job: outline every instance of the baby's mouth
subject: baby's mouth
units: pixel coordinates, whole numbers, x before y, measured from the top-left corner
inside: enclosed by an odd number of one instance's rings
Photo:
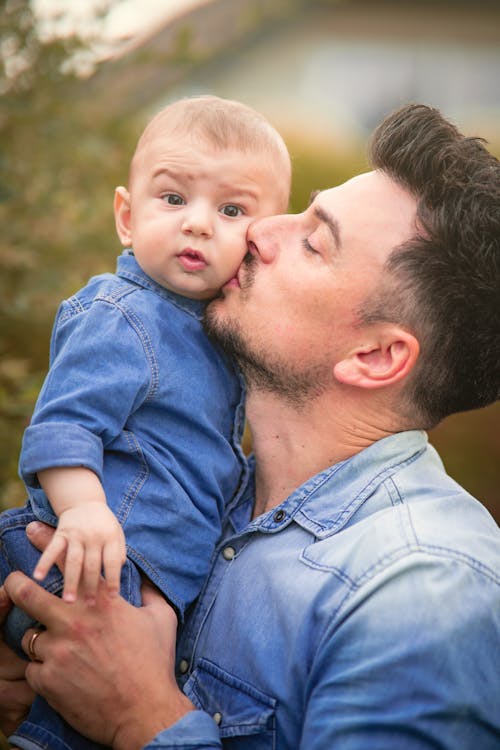
[[[177,256],[184,269],[188,271],[193,271],[200,270],[206,267],[207,263],[202,253],[192,248],[186,248]]]

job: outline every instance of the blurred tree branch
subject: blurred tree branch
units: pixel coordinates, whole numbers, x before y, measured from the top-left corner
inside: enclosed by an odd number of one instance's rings
[[[87,106],[86,83],[81,77],[82,63],[87,73],[98,38],[99,19],[103,20],[113,3],[109,0],[99,4],[95,23],[86,32],[57,34],[57,25],[41,27],[28,0],[7,0],[0,15],[0,220],[2,227],[0,290],[0,430],[4,437],[0,467],[0,507],[18,503],[25,493],[15,480],[20,439],[48,364],[48,343],[53,316],[60,298],[76,290],[96,269],[111,269],[118,249],[114,237],[111,206],[113,184],[126,178],[126,156],[122,154],[125,125],[107,120],[105,109]],[[63,13],[54,21],[63,20]]]

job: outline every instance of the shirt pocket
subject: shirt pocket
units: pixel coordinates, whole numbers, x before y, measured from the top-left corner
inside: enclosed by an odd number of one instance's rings
[[[203,710],[212,716],[218,725],[224,748],[251,750],[272,750],[275,746],[276,733],[275,726],[277,701],[271,697],[205,659],[200,659],[183,690],[197,708]]]

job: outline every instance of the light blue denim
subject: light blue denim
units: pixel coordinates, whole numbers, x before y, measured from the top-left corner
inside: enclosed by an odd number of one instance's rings
[[[277,508],[251,521],[253,488],[250,480],[244,495],[228,509],[222,539],[213,557],[211,574],[181,637],[178,652],[178,678],[197,709],[154,738],[147,750],[224,748],[235,750],[499,750],[500,741],[500,531],[487,510],[446,475],[442,463],[423,432],[413,431],[391,436],[310,479]]]
[[[32,574],[35,554],[22,529],[32,517],[55,525],[57,520],[37,479],[37,471],[56,466],[85,466],[100,476],[109,504],[124,528],[129,561],[122,577],[122,593],[134,603],[140,603],[138,568],[161,589],[183,618],[186,607],[195,599],[207,574],[212,552],[221,530],[221,519],[226,503],[236,495],[248,470],[240,445],[244,420],[243,387],[238,371],[207,338],[200,323],[206,303],[182,297],[163,288],[143,273],[130,250],[119,256],[116,273],[94,277],[79,293],[62,303],[57,314],[51,341],[50,368],[23,440],[19,469],[29,494],[28,507],[3,514],[0,520],[0,574],[3,578],[13,568]],[[6,627],[10,643],[18,643],[28,623],[15,612]],[[28,743],[31,715],[14,742],[21,748],[44,746],[38,730],[35,744]],[[60,576],[53,570],[48,582],[49,590],[60,590]],[[64,742],[61,747],[80,747],[76,738]],[[55,739],[45,737],[45,745],[56,748]]]

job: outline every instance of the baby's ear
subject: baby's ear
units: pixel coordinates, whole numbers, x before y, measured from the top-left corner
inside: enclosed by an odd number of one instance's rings
[[[125,247],[131,247],[132,243],[131,220],[130,195],[127,189],[122,186],[116,187],[114,198],[114,213],[116,230],[121,243]]]
[[[343,384],[367,388],[377,388],[391,385],[405,378],[412,370],[418,358],[419,352],[419,344],[415,336],[406,330],[391,324],[382,324],[379,328],[374,330],[365,343],[352,349],[343,360],[335,365],[334,372],[336,379]]]

